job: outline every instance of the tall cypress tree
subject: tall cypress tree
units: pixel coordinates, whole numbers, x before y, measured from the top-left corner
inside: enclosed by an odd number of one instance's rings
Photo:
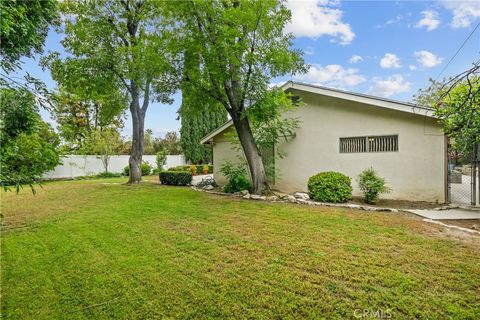
[[[181,137],[181,144],[186,160],[195,164],[212,163],[212,151],[210,146],[201,145],[200,140],[209,133],[227,121],[227,113],[224,107],[219,103],[204,97],[200,97],[188,86],[182,84],[182,104],[178,112],[181,120],[181,127],[180,131]],[[200,62],[199,57],[190,50],[184,51],[184,78],[195,77],[200,74]]]
[[[194,97],[189,96],[188,92],[185,89],[182,93],[182,105],[179,111],[179,115],[181,120],[181,127],[180,131],[181,137],[181,144],[186,160],[196,164],[212,163],[212,151],[210,146],[201,145],[200,140],[209,133],[227,121],[227,114],[224,108],[219,105],[218,108],[214,108],[207,106],[201,108],[201,111],[198,111],[198,107],[193,107],[193,104],[202,103],[202,101],[194,99]],[[213,102],[205,102],[209,103]]]

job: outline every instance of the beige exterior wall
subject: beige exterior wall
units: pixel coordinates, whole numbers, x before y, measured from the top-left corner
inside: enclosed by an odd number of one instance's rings
[[[220,168],[222,164],[228,161],[234,163],[238,162],[242,159],[244,159],[243,153],[239,152],[238,150],[233,148],[229,141],[228,135],[224,135],[228,132],[234,128],[230,127],[218,135],[213,139],[213,152],[214,178],[216,182],[220,185],[225,185],[226,181],[225,177],[220,173]]]
[[[355,177],[363,170],[371,166],[385,179],[392,192],[381,196],[384,198],[438,202],[443,204],[445,197],[444,136],[439,125],[431,118],[404,112],[333,98],[302,92],[296,92],[302,99],[305,104],[289,116],[299,117],[301,123],[294,138],[277,146],[288,154],[285,158],[276,160],[276,166],[280,171],[280,177],[276,180],[275,188],[284,192],[307,191],[307,179],[316,173],[324,171],[339,171],[351,177],[355,195],[360,195]],[[339,138],[344,137],[391,135],[398,134],[399,152],[363,153],[339,153]],[[220,184],[224,181],[218,171],[222,161],[238,159],[238,155],[233,152],[223,134],[214,137],[214,158],[215,178]]]

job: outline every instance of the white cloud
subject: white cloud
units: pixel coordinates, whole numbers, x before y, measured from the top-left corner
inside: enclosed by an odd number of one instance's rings
[[[451,11],[453,15],[452,20],[450,24],[453,28],[462,28],[469,27],[476,19],[480,17],[480,1],[450,1],[442,0],[444,7]]]
[[[419,21],[417,23],[414,27],[419,28],[426,27],[427,31],[431,31],[435,29],[439,26],[440,22],[439,18],[438,17],[438,12],[434,10],[426,10],[421,12],[423,16],[423,18]]]
[[[400,15],[398,15],[394,18],[388,20],[383,24],[376,25],[376,28],[383,28],[393,24],[395,24],[399,22],[403,19],[403,17],[400,13]]]
[[[396,74],[392,76],[385,79],[379,78],[377,77],[373,78],[373,85],[369,88],[368,92],[373,95],[384,97],[389,97],[395,94],[402,93],[410,91],[411,83],[405,80],[402,75]]]
[[[354,64],[363,60],[363,58],[359,55],[352,55],[350,59],[349,60],[350,63],[353,64]]]
[[[347,87],[353,87],[357,85],[366,81],[365,77],[358,73],[358,69],[352,68],[345,68],[340,65],[333,64],[335,65],[328,65],[324,67],[320,65],[312,65],[309,70],[307,74],[302,75],[296,78],[299,80],[308,82],[327,86],[340,88]]]
[[[313,47],[309,46],[307,46],[304,51],[305,54],[308,55],[313,55],[315,51]]]
[[[418,68],[414,65],[409,65],[408,68],[412,71],[418,70],[416,69]]]
[[[415,51],[414,54],[417,58],[417,60],[423,67],[428,68],[434,67],[442,63],[443,59],[443,58],[439,57],[434,54],[430,52],[425,50],[420,50],[422,51]]]
[[[401,67],[400,63],[400,59],[394,54],[388,53],[387,52],[383,58],[382,58],[380,62],[380,66],[383,68],[399,68]]]
[[[331,7],[339,3],[337,1],[323,0],[314,0],[296,1],[290,0],[285,4],[292,11],[292,19],[286,28],[286,32],[292,32],[295,36],[300,37],[318,38],[325,35],[340,38],[340,44],[348,44],[352,42],[355,36],[349,24],[342,21],[342,10]]]

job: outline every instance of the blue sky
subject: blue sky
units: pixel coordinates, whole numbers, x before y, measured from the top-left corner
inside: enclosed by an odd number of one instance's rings
[[[480,0],[474,1],[360,1],[313,0],[309,1],[289,1],[287,5],[292,11],[292,23],[286,28],[296,36],[295,47],[304,50],[306,62],[312,65],[307,75],[273,79],[271,83],[279,83],[291,79],[406,101],[410,101],[418,89],[427,86],[429,78],[436,78],[463,42],[480,21]],[[162,136],[168,131],[179,131],[180,123],[176,119],[176,111],[181,103],[180,94],[176,94],[172,105],[151,104],[147,113],[145,127],[153,130],[155,135]],[[466,69],[480,57],[480,26],[457,56],[443,73],[440,78],[458,73]],[[52,90],[56,85],[51,79],[49,71],[42,71],[38,64],[38,58],[25,60],[23,69],[46,83]],[[45,52],[52,51],[63,52],[60,42],[62,36],[51,30],[46,41]],[[128,116],[122,133],[127,136],[131,134],[131,121]],[[42,116],[47,120],[49,115],[43,112]]]

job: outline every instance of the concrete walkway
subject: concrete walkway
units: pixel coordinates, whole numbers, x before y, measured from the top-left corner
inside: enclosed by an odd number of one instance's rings
[[[450,209],[446,210],[405,210],[414,214],[430,219],[437,220],[453,220],[476,219],[480,219],[480,211],[473,210],[459,209]]]

